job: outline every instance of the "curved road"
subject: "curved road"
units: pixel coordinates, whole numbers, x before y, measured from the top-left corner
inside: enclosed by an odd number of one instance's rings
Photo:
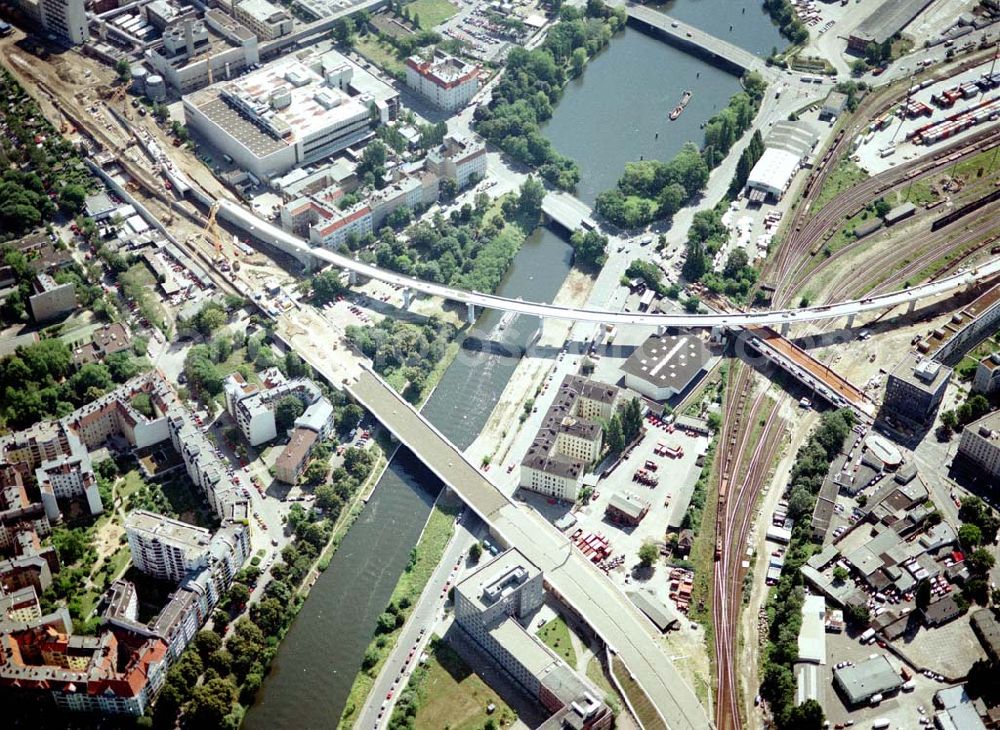
[[[623,312],[589,308],[574,308],[544,303],[529,302],[454,288],[421,280],[374,266],[324,248],[311,246],[305,241],[258,217],[240,205],[224,200],[219,200],[219,213],[228,221],[256,237],[300,259],[313,257],[367,277],[402,286],[415,291],[474,306],[534,316],[586,322],[628,325],[659,325],[692,328],[711,328],[721,326],[778,326],[799,322],[833,319],[869,311],[885,309],[953,292],[1000,273],[1000,256],[967,272],[963,272],[932,282],[897,292],[829,305],[746,313],[703,314]]]

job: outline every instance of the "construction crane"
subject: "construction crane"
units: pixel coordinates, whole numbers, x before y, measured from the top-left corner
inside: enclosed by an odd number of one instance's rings
[[[217,201],[212,204],[206,224],[203,231],[203,235],[208,241],[214,245],[216,256],[216,263],[219,264],[222,271],[227,271],[229,267],[229,260],[232,260],[232,267],[234,271],[239,271],[240,267],[235,248],[230,245],[228,253],[223,251],[223,237],[222,233],[219,229],[216,218],[220,203]]]

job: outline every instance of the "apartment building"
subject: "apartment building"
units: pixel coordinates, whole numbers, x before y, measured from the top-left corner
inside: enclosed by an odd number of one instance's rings
[[[907,425],[918,426],[925,426],[932,422],[951,376],[952,369],[938,362],[910,352],[897,365],[888,376],[883,406],[887,414],[902,421]]]
[[[286,11],[265,0],[243,0],[233,5],[235,19],[255,33],[260,40],[271,40],[291,33],[293,29],[293,20],[291,15]]]
[[[158,579],[180,582],[188,573],[206,566],[208,562],[208,550],[212,534],[207,530],[142,509],[127,514],[125,528],[133,564],[141,571]]]
[[[462,189],[472,182],[483,179],[486,174],[486,146],[479,138],[448,134],[440,146],[428,152],[426,163],[427,169],[442,178],[454,181],[458,189]]]
[[[519,685],[548,712],[554,713],[544,727],[571,727],[585,730],[610,728],[614,715],[600,698],[601,694],[590,682],[581,677],[539,639],[524,629],[523,623],[531,621],[545,600],[542,571],[516,549],[509,549],[481,567],[457,585],[455,591],[455,619],[457,624]]]
[[[984,416],[980,419],[964,427],[958,449],[958,454],[966,459],[995,480],[1000,479],[1000,411],[995,411]]]
[[[19,691],[48,694],[57,707],[65,710],[108,715],[143,715],[164,682],[168,663],[165,644],[161,639],[143,637],[126,632],[106,630],[95,636],[73,636],[71,620],[64,608],[54,613],[25,622],[8,624],[0,634],[0,687],[16,687]]]
[[[296,484],[303,473],[309,461],[313,448],[317,442],[317,433],[309,429],[298,427],[293,431],[288,444],[276,460],[274,466],[274,473],[277,480],[289,484]]]
[[[599,421],[607,420],[617,409],[621,391],[616,387],[568,374],[560,384],[552,404],[547,411],[540,428],[520,465],[520,486],[556,499],[575,501],[587,466],[600,457],[603,440],[603,430]]]
[[[34,293],[29,298],[29,303],[33,317],[37,323],[51,320],[76,309],[77,305],[75,286],[72,282],[61,284],[57,283],[53,277],[46,273],[40,273],[36,276],[33,286]]]
[[[287,396],[297,397],[305,407],[303,414],[296,420],[295,425],[313,430],[322,438],[327,437],[332,426],[333,407],[313,382],[303,378],[277,383],[265,389],[249,383],[238,373],[233,373],[224,380],[223,389],[227,411],[239,426],[244,437],[253,447],[272,440],[278,436],[274,410],[278,403]]]
[[[436,106],[447,111],[456,111],[466,106],[479,89],[480,66],[467,63],[439,50],[435,50],[429,59],[425,59],[418,55],[410,56],[406,62],[406,85]]]
[[[988,395],[1000,391],[1000,351],[986,356],[979,362],[974,376],[972,390],[973,392]]]

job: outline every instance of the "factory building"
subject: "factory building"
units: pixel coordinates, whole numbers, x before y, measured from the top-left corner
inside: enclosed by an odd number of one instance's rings
[[[214,85],[184,98],[185,117],[189,126],[210,139],[214,146],[244,170],[263,180],[281,176],[292,169],[326,158],[364,139],[372,130],[372,109],[377,107],[375,97],[367,93],[351,95],[354,68],[337,53],[311,57],[308,63],[293,56],[288,56],[237,79]]]
[[[777,202],[781,199],[791,183],[801,163],[801,157],[787,150],[769,147],[765,151],[749,173],[746,185],[746,192],[751,202],[762,203],[766,201]]]
[[[259,40],[271,40],[291,33],[293,29],[293,20],[290,14],[286,11],[265,0],[244,0],[234,5],[234,18],[255,33]]]
[[[670,333],[650,337],[620,366],[625,376],[625,386],[655,401],[666,401],[684,391],[701,372],[711,356],[704,343],[697,335]]]
[[[888,0],[881,4],[849,34],[847,49],[863,55],[869,43],[881,44],[897,35],[908,25],[930,4],[933,0]]]

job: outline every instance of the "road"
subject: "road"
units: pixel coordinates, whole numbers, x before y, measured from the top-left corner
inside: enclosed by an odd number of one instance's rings
[[[324,248],[312,247],[305,241],[260,218],[242,206],[226,201],[220,201],[220,215],[254,236],[283,250],[313,257],[367,277],[398,285],[414,291],[473,306],[533,316],[596,323],[681,327],[690,328],[739,327],[755,325],[787,326],[796,323],[848,317],[865,312],[887,309],[962,290],[978,281],[987,280],[1000,272],[1000,256],[972,270],[897,292],[829,305],[758,312],[714,313],[709,314],[625,312],[603,309],[572,307],[526,301],[459,289],[421,280],[374,266]]]
[[[443,618],[447,594],[443,595],[444,586],[450,581],[453,586],[471,545],[477,538],[472,525],[479,523],[466,509],[456,522],[456,530],[439,563],[413,609],[397,640],[396,644],[374,683],[365,704],[354,720],[354,728],[379,728],[387,725],[399,693],[406,685],[439,620]]]

